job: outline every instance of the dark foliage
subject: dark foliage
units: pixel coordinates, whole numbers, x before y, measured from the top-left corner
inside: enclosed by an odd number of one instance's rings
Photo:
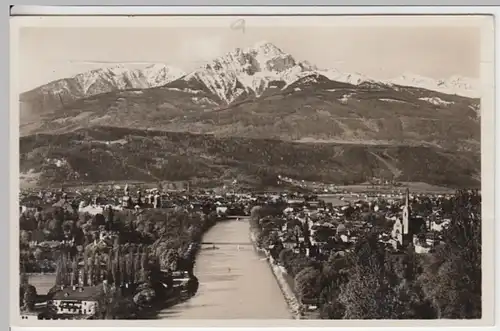
[[[361,183],[374,176],[382,176],[386,171],[399,173],[395,179],[407,181],[418,181],[448,186],[469,186],[478,184],[479,153],[463,151],[459,153],[430,147],[396,145],[387,146],[345,144],[295,143],[276,140],[262,140],[243,138],[217,138],[213,136],[174,132],[161,132],[105,127],[98,127],[59,135],[37,135],[22,137],[20,141],[20,162],[21,172],[30,172],[38,176],[39,184],[45,185],[62,183],[75,184],[130,180],[147,182],[199,180],[210,181],[214,178],[219,178],[218,184],[237,178],[257,188],[275,184],[278,175],[310,181],[320,181],[340,184]],[[56,166],[56,160],[64,160],[63,165]]]

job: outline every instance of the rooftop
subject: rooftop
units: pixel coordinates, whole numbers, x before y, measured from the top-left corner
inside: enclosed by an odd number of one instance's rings
[[[95,286],[77,286],[73,287],[71,286],[67,286],[55,292],[52,299],[55,300],[96,300],[100,293],[102,292],[103,288],[102,284]]]

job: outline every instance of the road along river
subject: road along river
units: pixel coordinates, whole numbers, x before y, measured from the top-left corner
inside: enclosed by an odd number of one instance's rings
[[[161,311],[158,316],[159,319],[282,319],[293,319],[286,302],[267,261],[260,256],[252,245],[249,235],[249,223],[246,218],[218,223],[205,234],[203,241],[213,243],[213,245],[203,245],[197,257],[194,272],[200,282],[197,294],[185,302]],[[217,249],[212,249],[214,244]]]

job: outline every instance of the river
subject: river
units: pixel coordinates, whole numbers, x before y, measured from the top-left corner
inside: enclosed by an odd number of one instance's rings
[[[254,250],[249,237],[249,223],[245,220],[233,220],[218,223],[204,235],[204,242],[224,243],[215,246],[219,249],[212,249],[212,245],[202,247],[197,257],[194,272],[199,280],[199,289],[195,296],[185,302],[164,310],[160,312],[158,318],[165,319],[291,319],[292,317],[282,293],[267,261]]]
[[[47,294],[50,289],[55,285],[56,276],[55,273],[50,273],[48,274],[29,274],[28,277],[28,282],[32,285],[36,287],[37,293],[37,294],[42,295],[43,295]]]

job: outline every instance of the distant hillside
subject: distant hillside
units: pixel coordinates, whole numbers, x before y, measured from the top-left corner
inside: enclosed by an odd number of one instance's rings
[[[333,81],[322,75],[312,74],[287,85],[283,82],[271,82],[261,96],[238,99],[227,105],[219,105],[217,97],[201,84],[191,86],[190,90],[181,90],[178,82],[173,82],[164,87],[131,91],[117,91],[81,99],[55,113],[47,115],[40,121],[21,127],[21,134],[69,132],[76,129],[103,125],[171,131],[185,131],[195,133],[208,133],[226,137],[231,136],[257,138],[281,139],[291,141],[348,142],[358,144],[398,144],[432,146],[469,151],[479,151],[480,133],[479,100],[445,94],[417,88],[389,86],[368,82],[355,85]]]
[[[40,185],[51,185],[63,183],[90,183],[128,180],[149,182],[189,180],[193,182],[235,180],[255,186],[272,184],[278,175],[307,180],[343,184],[361,183],[372,177],[394,178],[406,181],[417,181],[446,186],[470,186],[479,184],[480,153],[468,152],[457,153],[434,147],[394,145],[385,146],[346,144],[298,143],[273,140],[238,138],[218,138],[212,135],[200,135],[178,132],[163,132],[106,127],[95,127],[58,135],[37,134],[20,138],[20,163],[21,177],[35,181]]]
[[[19,98],[20,102],[20,108],[21,124],[26,124],[32,121],[36,121],[41,115],[59,110],[76,101],[87,97],[118,90],[150,88],[164,85],[186,74],[179,69],[160,64],[146,66],[142,69],[128,69],[121,65],[98,69],[82,73],[75,76],[54,81],[29,91],[20,94]]]

